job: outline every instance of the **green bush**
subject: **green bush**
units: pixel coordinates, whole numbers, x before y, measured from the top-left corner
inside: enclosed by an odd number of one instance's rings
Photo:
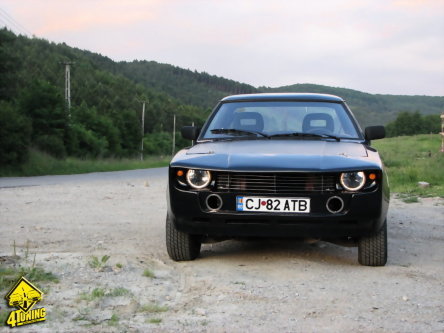
[[[166,155],[171,154],[172,148],[172,134],[165,132],[156,132],[150,133],[145,135],[144,142],[144,154],[151,155],[159,155],[163,154]]]
[[[41,135],[34,138],[34,145],[40,149],[50,154],[55,157],[59,158],[63,158],[67,156],[66,151],[64,144],[63,139],[55,135]]]
[[[386,127],[387,137],[404,136],[402,135],[409,136],[419,134],[428,134],[433,133],[435,134],[440,132],[441,125],[440,114],[423,116],[418,112],[413,113],[407,112],[400,112],[394,122],[389,123]]]
[[[113,124],[111,119],[107,116],[99,114],[99,113],[95,107],[90,108],[83,102],[80,107],[72,109],[72,125],[74,133],[74,136],[70,137],[70,140],[78,140],[78,142],[73,142],[73,154],[76,156],[101,156],[120,155],[121,149],[120,141],[121,141],[119,129]]]
[[[108,151],[108,142],[106,138],[98,136],[93,130],[87,129],[82,124],[74,123],[70,128],[69,132],[70,140],[70,151],[71,155],[81,157],[99,157],[105,156]]]
[[[28,146],[30,142],[31,130],[31,124],[30,120],[19,113],[12,104],[4,101],[0,101],[0,165],[17,165],[25,161],[28,156]]]
[[[49,153],[57,157],[66,157],[66,152],[65,143],[67,123],[67,116],[65,112],[63,99],[56,87],[45,81],[35,81],[30,83],[28,87],[24,89],[19,97],[18,103],[21,113],[29,117],[32,121],[32,132],[31,137],[32,143],[40,149]]]
[[[144,155],[171,155],[172,151],[172,144],[173,138],[171,132],[155,132],[151,133],[145,134],[144,143]],[[180,132],[176,132],[175,153],[184,147],[191,145],[191,141],[183,139]]]

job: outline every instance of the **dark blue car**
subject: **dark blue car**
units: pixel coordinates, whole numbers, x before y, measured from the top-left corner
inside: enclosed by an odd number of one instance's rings
[[[262,237],[285,238],[315,238],[333,242],[358,245],[358,260],[362,265],[383,266],[387,260],[387,225],[386,218],[389,201],[389,192],[387,176],[378,153],[371,145],[371,140],[383,138],[385,134],[383,126],[366,127],[364,133],[342,98],[333,95],[288,93],[284,94],[257,94],[229,96],[220,101],[202,128],[187,126],[182,129],[182,136],[195,142],[192,146],[178,152],[172,160],[169,168],[168,207],[166,226],[166,242],[169,255],[175,261],[192,260],[199,256],[202,241],[236,238]]]

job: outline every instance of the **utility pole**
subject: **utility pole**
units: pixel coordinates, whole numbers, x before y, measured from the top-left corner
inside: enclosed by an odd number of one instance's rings
[[[142,108],[141,126],[141,153],[140,158],[142,162],[143,160],[144,140],[144,125],[145,111],[145,107],[146,103],[149,103],[149,100],[145,101],[146,100],[142,100]]]
[[[70,77],[70,66],[74,64],[74,62],[68,61],[64,62],[61,62],[61,64],[65,65],[65,101],[68,113],[69,120],[71,117],[71,113],[70,108],[71,110],[71,106]]]
[[[195,125],[194,120],[192,123],[192,127],[196,126]],[[193,139],[191,144],[192,144],[193,147],[194,143],[194,141]]]
[[[444,153],[444,113],[442,113],[440,117],[441,119],[441,132],[440,132],[442,139],[441,152]]]
[[[172,152],[172,156],[174,156],[175,148],[175,136],[176,120],[176,116],[174,113],[173,122],[173,135]]]

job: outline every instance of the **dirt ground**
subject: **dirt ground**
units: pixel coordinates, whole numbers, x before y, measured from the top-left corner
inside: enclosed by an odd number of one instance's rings
[[[444,200],[437,198],[420,199],[419,203],[405,203],[392,197],[389,213],[389,257],[387,266],[375,268],[360,266],[357,261],[357,249],[320,242],[312,244],[292,241],[227,241],[203,246],[200,258],[193,262],[177,263],[171,261],[166,253],[164,227],[166,211],[166,169],[144,172],[110,173],[106,176],[56,177],[17,179],[0,179],[0,265],[12,265],[13,242],[22,265],[31,265],[35,255],[37,265],[57,275],[61,282],[43,284],[47,291],[39,305],[47,308],[47,321],[14,330],[24,332],[222,332],[444,332]],[[99,270],[88,265],[93,255],[100,259],[104,254],[111,257]],[[105,295],[90,297],[95,288],[104,291]],[[0,311],[11,310],[2,299]],[[144,276],[149,269],[155,277]],[[0,327],[0,331],[10,332],[10,328]]]

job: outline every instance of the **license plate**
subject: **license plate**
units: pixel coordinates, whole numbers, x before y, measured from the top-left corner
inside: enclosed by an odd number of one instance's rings
[[[258,197],[236,196],[236,211],[274,212],[281,213],[310,213],[310,198],[287,198],[265,197]]]

